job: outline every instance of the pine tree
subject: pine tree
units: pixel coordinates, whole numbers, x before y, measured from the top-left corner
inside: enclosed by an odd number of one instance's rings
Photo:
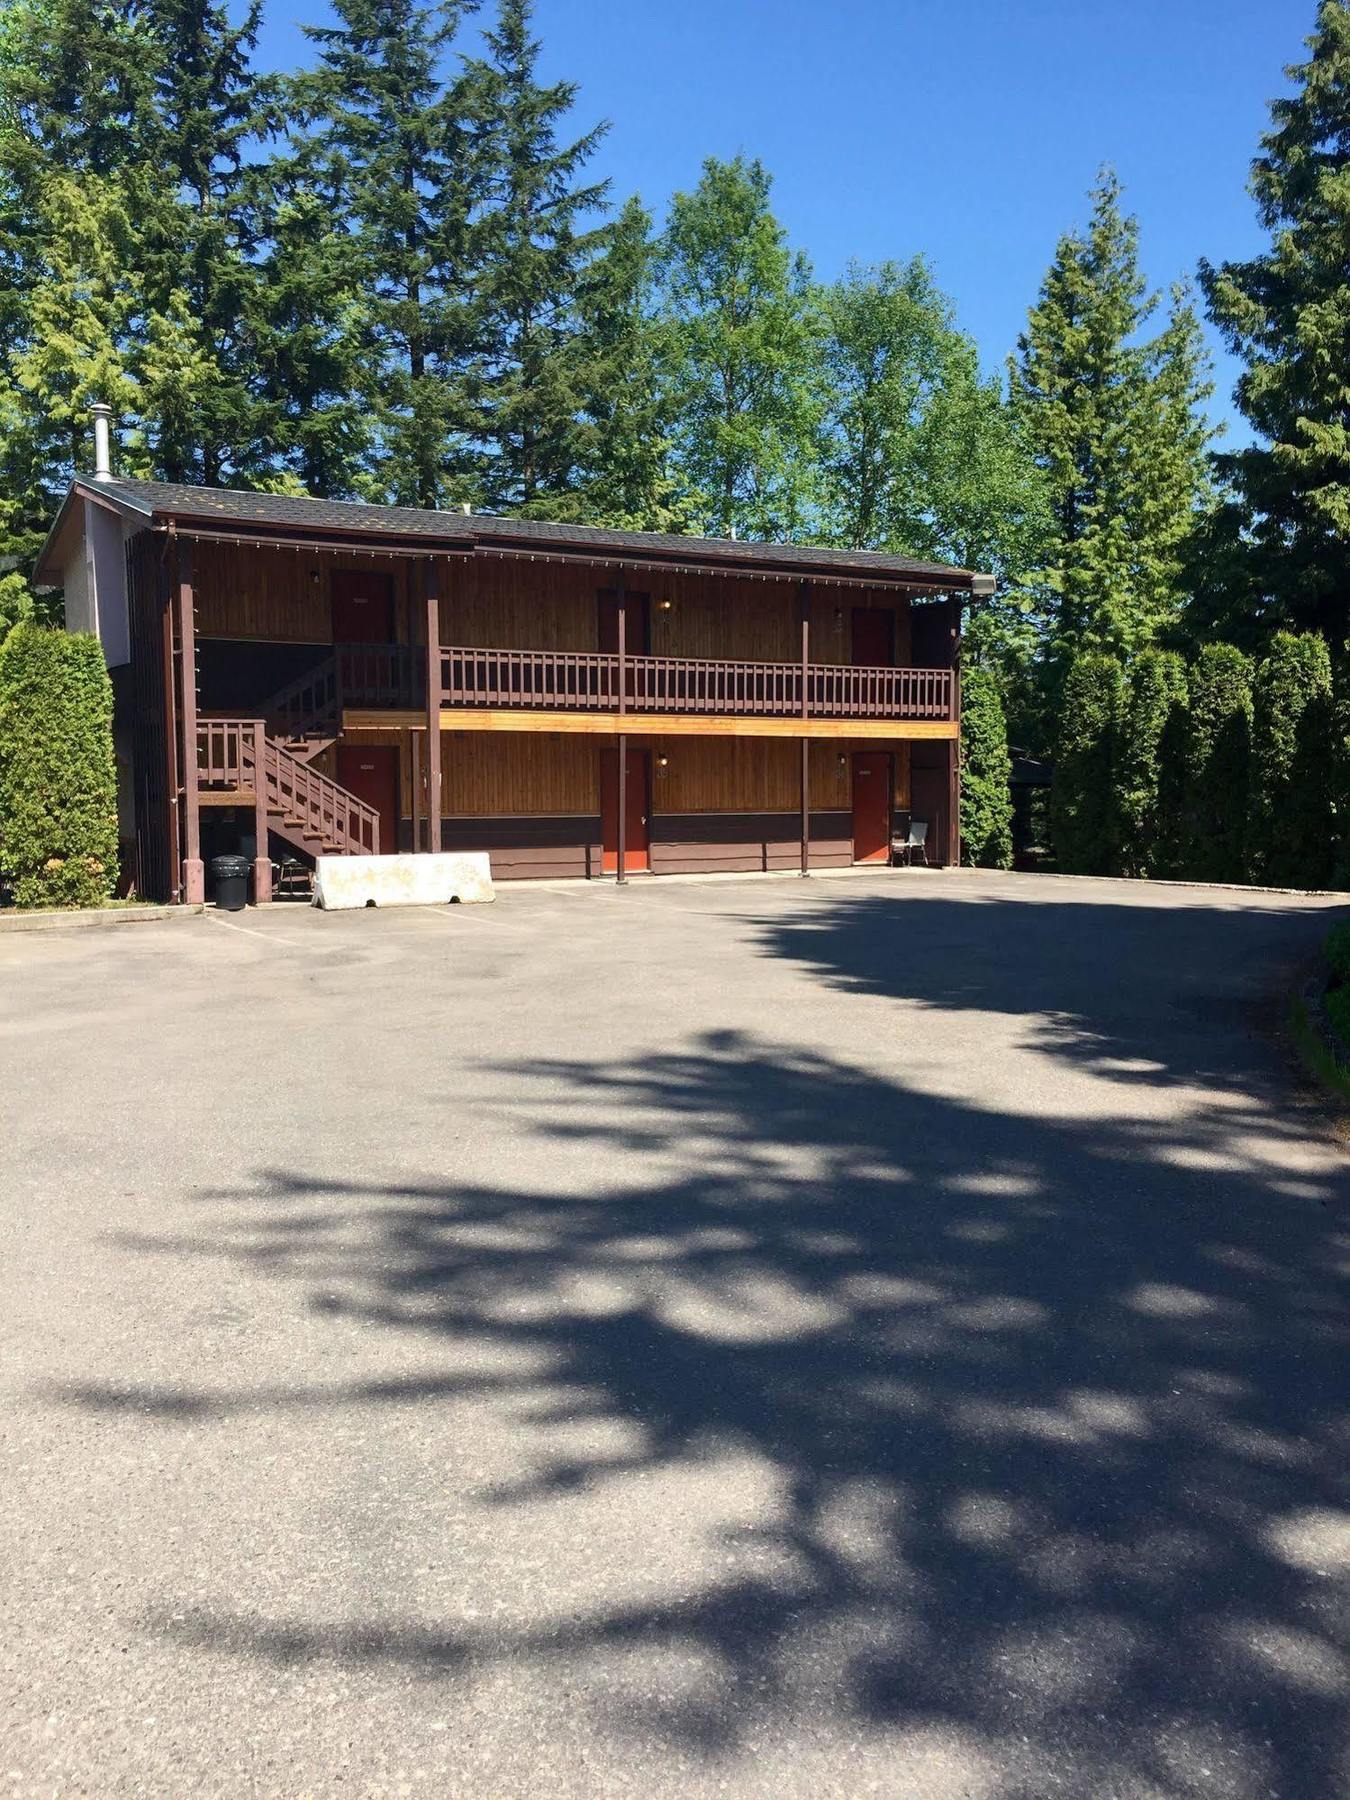
[[[1120,824],[1116,806],[1115,770],[1123,695],[1123,675],[1117,658],[1098,652],[1083,652],[1071,662],[1064,680],[1060,729],[1051,796],[1051,835],[1057,866],[1065,873],[1111,875],[1119,873]]]
[[[205,0],[142,0],[145,28],[154,49],[154,111],[145,135],[154,184],[141,183],[138,271],[148,325],[142,347],[153,346],[157,364],[191,362],[194,378],[188,383],[156,381],[148,369],[142,411],[154,472],[167,479],[250,486],[267,475],[275,449],[266,436],[268,415],[257,394],[252,327],[259,300],[248,160],[278,121],[274,83],[256,73],[251,61],[261,15],[261,0],[252,0],[235,25],[226,6]]]
[[[362,371],[357,392],[370,417],[370,450],[353,483],[363,498],[431,508],[478,498],[475,401],[482,379],[477,347],[483,325],[473,290],[474,226],[481,188],[466,79],[445,83],[440,71],[465,9],[459,0],[424,6],[414,0],[336,0],[336,25],[305,28],[318,53],[316,66],[294,82],[291,98],[301,130],[288,185],[315,194],[340,225],[336,270],[323,245],[326,304],[317,323],[343,363],[353,354]]]
[[[1012,865],[1012,801],[1010,783],[1011,768],[1005,720],[998,684],[992,671],[976,666],[965,671],[962,684],[962,714],[960,802],[963,860],[974,866],[1007,869]]]
[[[1202,266],[1202,282],[1211,316],[1246,367],[1237,384],[1235,400],[1256,434],[1257,442],[1222,459],[1250,511],[1254,586],[1280,620],[1320,628],[1331,642],[1341,643],[1350,623],[1350,7],[1345,0],[1320,0],[1307,61],[1286,71],[1298,90],[1271,107],[1272,126],[1253,165],[1251,186],[1263,225],[1273,236],[1270,250],[1247,261]]]
[[[1160,806],[1164,745],[1174,714],[1184,713],[1187,689],[1185,665],[1177,654],[1152,648],[1142,651],[1129,669],[1114,775],[1117,813],[1120,823],[1123,872],[1131,876],[1159,874],[1167,854]]]
[[[1251,776],[1246,839],[1251,880],[1295,885],[1303,878],[1297,865],[1305,825],[1294,784],[1294,768],[1303,715],[1314,702],[1329,702],[1331,689],[1330,659],[1325,642],[1318,634],[1276,633],[1267,653],[1257,666],[1253,686]],[[1320,707],[1313,718],[1320,729],[1328,723]],[[1325,759],[1330,760],[1329,734]],[[1316,735],[1305,747],[1312,749]]]
[[[1186,742],[1185,819],[1181,873],[1191,880],[1242,883],[1246,877],[1246,822],[1251,779],[1252,668],[1250,660],[1233,646],[1214,643],[1203,648],[1190,671]]]
[[[664,239],[662,316],[669,328],[677,467],[702,530],[754,539],[790,539],[810,529],[821,412],[818,337],[807,264],[790,252],[770,205],[770,179],[760,163],[739,157],[728,163],[708,158],[695,191],[675,194]]]
[[[1174,290],[1167,324],[1153,340],[1140,336],[1159,306],[1140,273],[1137,221],[1122,212],[1119,181],[1107,172],[1096,185],[1088,230],[1063,237],[1021,339],[1013,372],[1013,402],[1027,442],[1047,476],[1053,512],[1052,550],[1057,601],[1054,628],[1061,655],[1093,647],[1129,656],[1154,640],[1179,612],[1185,545],[1208,486],[1206,451],[1211,434],[1198,412],[1210,389],[1198,328],[1184,290]]]
[[[666,383],[664,334],[652,315],[657,263],[650,216],[635,197],[623,207],[613,224],[606,250],[587,267],[578,289],[579,409],[576,438],[577,484],[571,492],[552,496],[550,506],[553,517],[638,530],[677,531],[687,528],[687,512],[671,469],[672,444]]]
[[[592,263],[608,246],[611,229],[597,222],[609,184],[583,181],[582,172],[609,127],[602,124],[563,144],[558,134],[577,97],[575,82],[542,85],[538,79],[539,42],[530,35],[530,0],[500,0],[495,25],[485,36],[487,56],[467,69],[487,190],[475,275],[483,312],[485,362],[478,436],[487,447],[487,497],[496,510],[550,515],[581,479],[584,463],[581,412],[595,394],[580,313],[581,291]]]

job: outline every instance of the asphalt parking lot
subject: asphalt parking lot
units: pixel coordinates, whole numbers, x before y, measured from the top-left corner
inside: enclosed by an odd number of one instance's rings
[[[493,907],[324,915],[293,907],[124,928],[0,936],[0,1790],[24,1795],[923,1796],[928,1800],[1350,1795],[1350,1163],[1326,1112],[1302,1093],[1275,1031],[1292,977],[1335,913],[1326,899],[906,870],[843,878],[504,889]]]

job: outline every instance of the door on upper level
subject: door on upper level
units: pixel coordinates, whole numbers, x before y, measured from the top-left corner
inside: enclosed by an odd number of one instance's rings
[[[892,828],[892,759],[889,753],[869,751],[852,756],[852,816],[853,858],[856,863],[886,863],[890,860]]]
[[[378,812],[380,821],[380,854],[394,854],[398,846],[399,799],[399,754],[397,748],[390,746],[363,746],[357,743],[340,743],[336,748],[335,778],[338,784]]]
[[[650,619],[649,596],[641,593],[625,593],[623,603],[627,655],[646,655],[650,653]],[[618,649],[619,596],[612,590],[602,590],[598,595],[598,648],[603,653],[616,653]]]
[[[851,661],[854,667],[889,667],[895,664],[895,617],[893,611],[874,608],[854,607],[852,611],[851,636]]]
[[[331,590],[333,641],[339,644],[356,643],[389,644],[394,641],[394,589],[392,576],[382,571],[333,571]]]
[[[646,750],[630,748],[627,752],[625,792],[625,874],[649,870],[650,823],[650,754]],[[600,756],[602,847],[602,872],[617,873],[618,813],[618,749],[601,749]]]

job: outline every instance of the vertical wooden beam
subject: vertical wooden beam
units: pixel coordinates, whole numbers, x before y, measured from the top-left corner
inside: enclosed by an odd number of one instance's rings
[[[204,866],[201,858],[198,771],[195,624],[192,555],[191,547],[180,538],[177,543],[177,608],[180,717],[182,738],[183,841],[182,898],[188,904],[200,904],[204,899]]]
[[[617,789],[616,883],[623,886],[627,881],[625,866],[626,844],[627,734],[620,733],[617,740],[618,750]]]
[[[428,852],[435,854],[441,850],[441,739],[440,731],[441,675],[438,565],[435,558],[427,557],[424,561],[424,588],[426,603],[426,700],[427,722],[427,798]]]
[[[810,875],[810,832],[809,739],[804,735],[801,741],[800,818],[800,873],[803,878]],[[811,591],[809,582],[802,581],[800,589],[801,689],[801,716],[804,722],[809,718],[809,668]]]
[[[960,810],[960,777],[961,667],[960,663],[961,641],[962,596],[955,592],[949,599],[953,716],[958,728],[958,737],[948,742],[948,769],[949,783],[947,860],[950,867],[959,867],[961,859]]]
[[[269,834],[265,758],[265,721],[257,720],[253,722],[253,738],[255,813],[254,899],[257,906],[272,900],[272,867],[269,852]]]
[[[620,570],[617,577],[615,590],[616,596],[617,651],[618,673],[618,698],[617,709],[620,715],[626,714],[626,673],[627,651],[626,610],[626,591],[624,573]]]
[[[410,797],[411,850],[415,853],[420,850],[420,811],[421,763],[419,734],[414,730],[409,733],[410,745],[411,790]]]
[[[164,796],[167,813],[167,844],[169,897],[180,902],[184,900],[182,864],[183,852],[182,811],[178,770],[180,745],[175,673],[175,632],[176,600],[170,575],[163,558],[167,553],[167,545],[155,573],[155,593],[160,622],[160,649],[164,712]]]

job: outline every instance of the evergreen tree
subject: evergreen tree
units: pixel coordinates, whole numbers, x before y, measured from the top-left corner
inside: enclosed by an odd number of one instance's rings
[[[1308,888],[1329,888],[1335,879],[1337,863],[1337,768],[1341,751],[1336,742],[1337,708],[1330,690],[1315,691],[1299,717],[1283,807],[1273,822],[1267,879],[1279,884]]]
[[[1012,863],[1012,802],[1010,784],[1011,767],[1003,709],[997,681],[991,671],[977,666],[965,671],[962,686],[961,784],[960,791],[961,838],[964,861],[974,866],[1008,869]]]
[[[1350,160],[1350,7],[1345,0],[1320,0],[1307,61],[1287,71],[1298,91],[1271,105],[1272,127],[1253,166],[1251,186],[1263,225],[1273,234],[1270,250],[1247,261],[1202,266],[1202,282],[1212,318],[1245,364],[1234,395],[1258,442],[1222,459],[1250,509],[1253,586],[1280,620],[1318,627],[1334,642],[1341,643],[1350,622]]]
[[[499,0],[496,24],[486,35],[487,57],[470,65],[467,76],[477,127],[478,154],[488,175],[475,276],[481,303],[485,361],[477,435],[487,447],[487,497],[495,510],[550,514],[580,479],[584,460],[581,412],[596,397],[596,371],[587,366],[590,350],[581,326],[580,297],[591,263],[608,246],[611,229],[594,221],[606,198],[607,182],[584,182],[581,175],[608,127],[599,125],[567,144],[557,136],[574,103],[578,86],[568,81],[543,86],[538,79],[539,42],[530,35],[530,0]]]
[[[1232,645],[1206,645],[1190,670],[1186,742],[1185,803],[1182,873],[1191,880],[1240,883],[1246,876],[1246,821],[1251,774],[1252,667],[1248,658]]]
[[[100,643],[92,636],[44,629],[30,621],[15,624],[0,645],[0,857],[13,878],[18,905],[96,905],[111,894],[117,877],[117,816],[111,686]]]
[[[1190,678],[1188,670],[1183,692],[1169,710],[1158,744],[1157,818],[1155,847],[1148,861],[1147,873],[1157,878],[1177,880],[1186,878],[1189,853],[1189,704]]]
[[[1070,663],[1064,682],[1060,729],[1051,796],[1051,835],[1057,866],[1065,873],[1108,875],[1119,873],[1120,825],[1116,807],[1115,769],[1123,694],[1123,674],[1117,658],[1098,652],[1083,652]]]
[[[676,464],[701,530],[756,539],[790,539],[810,528],[820,423],[818,335],[807,264],[790,252],[770,205],[770,179],[760,163],[739,157],[728,163],[708,158],[695,191],[675,194],[664,239],[662,317],[668,325]]]
[[[1324,640],[1315,634],[1295,635],[1277,632],[1265,657],[1257,665],[1253,687],[1251,782],[1248,807],[1247,840],[1249,872],[1253,881],[1293,885],[1303,879],[1296,864],[1306,816],[1298,806],[1293,780],[1301,719],[1313,701],[1329,702],[1331,687],[1330,659]],[[1326,729],[1329,723],[1324,707],[1319,707],[1313,719],[1319,729]],[[1324,743],[1325,761],[1330,759],[1329,731]]]
[[[1152,648],[1140,652],[1129,669],[1115,769],[1116,808],[1121,830],[1122,868],[1127,875],[1144,876],[1160,873],[1168,858],[1161,802],[1164,745],[1174,714],[1184,714],[1187,688],[1185,665],[1177,654]]]
[[[466,7],[458,0],[423,6],[412,0],[337,0],[335,25],[305,28],[318,53],[316,66],[293,84],[292,101],[302,128],[288,184],[315,194],[343,229],[338,246],[322,246],[324,290],[329,297],[317,323],[321,342],[362,369],[357,393],[369,416],[370,450],[353,483],[363,498],[423,507],[443,506],[478,497],[477,397],[481,384],[481,309],[474,290],[475,229],[484,180],[473,141],[475,124],[467,77],[446,85],[440,69]],[[339,438],[350,425],[336,419]]]
[[[1108,172],[1095,187],[1089,229],[1063,237],[1022,336],[1013,370],[1013,399],[1023,432],[1048,480],[1053,517],[1052,553],[1057,594],[1054,629],[1061,657],[1087,647],[1129,655],[1154,641],[1179,611],[1186,544],[1208,484],[1206,452],[1210,434],[1198,411],[1211,390],[1197,324],[1184,290],[1174,290],[1167,323],[1153,340],[1140,336],[1157,311],[1159,297],[1149,295],[1139,267],[1137,222],[1122,212],[1120,185]]]
[[[203,0],[140,0],[153,55],[154,108],[144,134],[153,184],[139,179],[138,264],[147,326],[141,339],[142,419],[155,474],[167,479],[250,486],[267,477],[274,447],[267,437],[268,413],[258,398],[252,329],[259,303],[248,158],[278,120],[274,84],[254,71],[251,61],[261,15],[261,0],[251,0],[237,26],[225,5]]]
[[[587,267],[578,291],[579,345],[582,352],[576,442],[578,483],[571,493],[555,496],[550,504],[553,517],[637,530],[678,531],[686,528],[686,510],[671,470],[672,449],[663,334],[653,316],[657,256],[649,215],[635,197],[626,204],[614,222],[606,250]]]

